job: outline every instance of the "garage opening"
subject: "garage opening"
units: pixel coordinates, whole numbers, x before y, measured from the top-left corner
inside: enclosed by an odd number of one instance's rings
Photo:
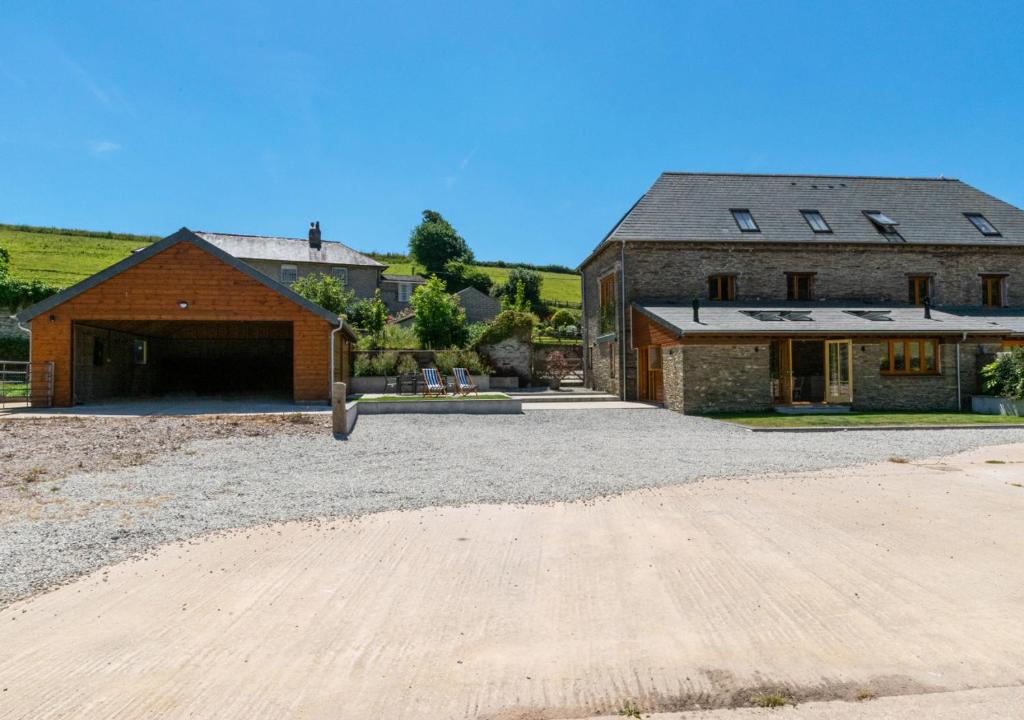
[[[95,403],[107,400],[162,397],[256,398],[292,400],[293,331],[291,322],[229,321],[81,321],[73,324],[73,390],[75,403]]]

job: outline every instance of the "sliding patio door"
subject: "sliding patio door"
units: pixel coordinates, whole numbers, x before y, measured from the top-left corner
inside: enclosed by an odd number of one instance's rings
[[[832,403],[844,404],[852,402],[852,343],[848,340],[830,340],[825,342],[826,348],[826,389],[825,402]]]

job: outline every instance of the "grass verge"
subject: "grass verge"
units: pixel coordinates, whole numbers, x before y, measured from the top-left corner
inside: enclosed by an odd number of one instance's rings
[[[361,397],[356,399],[356,402],[415,402],[422,401],[426,402],[435,401],[447,401],[451,402],[462,401],[489,400],[500,400],[509,399],[509,396],[499,393],[484,393],[484,394],[465,396],[433,396],[411,395],[387,395],[375,397]]]
[[[883,426],[927,426],[950,425],[979,426],[997,424],[1024,424],[1024,417],[976,414],[968,412],[856,412],[828,415],[787,415],[769,411],[750,413],[720,413],[706,415],[708,417],[754,428],[856,427]]]

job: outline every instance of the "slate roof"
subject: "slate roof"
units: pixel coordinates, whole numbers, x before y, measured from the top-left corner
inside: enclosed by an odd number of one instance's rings
[[[381,277],[383,281],[400,282],[425,283],[426,279],[419,275],[405,275],[383,274]]]
[[[199,231],[195,234],[235,257],[244,259],[277,261],[287,263],[320,263],[336,265],[378,267],[387,266],[339,242],[324,240],[319,251],[309,247],[308,239],[267,236],[230,234]]]
[[[183,227],[172,235],[137,251],[124,259],[64,290],[20,311],[16,316],[20,322],[26,322],[60,305],[74,297],[139,264],[181,242],[189,242],[265,286],[331,323],[342,327],[345,333],[353,339],[357,337],[351,327],[335,314],[301,296],[286,286],[258,271],[187,228]]]
[[[925,319],[923,307],[891,304],[800,302],[726,303],[702,304],[699,310],[699,323],[694,323],[692,304],[659,301],[632,303],[636,310],[680,335],[717,334],[776,335],[832,335],[855,336],[880,334],[888,336],[961,334],[1002,336],[1011,333],[1013,329],[987,317],[970,317],[932,308],[931,319]],[[795,319],[763,320],[758,317],[772,317],[777,313],[787,313]],[[889,319],[874,320],[859,316],[858,312]]]
[[[912,245],[1024,245],[1024,211],[955,179],[838,176],[727,174],[664,172],[601,242],[630,241],[904,244]],[[881,234],[863,211],[880,211],[897,222],[899,237]],[[761,232],[741,232],[730,209],[749,209]],[[815,233],[799,211],[819,210],[833,232]],[[999,232],[1001,236],[984,236],[963,214],[982,213]]]

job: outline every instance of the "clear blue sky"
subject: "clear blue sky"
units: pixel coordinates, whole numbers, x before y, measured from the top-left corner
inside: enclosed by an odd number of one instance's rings
[[[402,250],[422,208],[437,209],[453,222],[480,258],[577,264],[662,170],[693,170],[956,176],[1020,206],[1024,197],[1024,3],[868,2],[464,3],[268,3],[88,2],[4,2],[0,11],[0,222],[165,234],[183,225],[199,229],[302,236],[309,220],[320,219],[326,236],[363,249]]]

